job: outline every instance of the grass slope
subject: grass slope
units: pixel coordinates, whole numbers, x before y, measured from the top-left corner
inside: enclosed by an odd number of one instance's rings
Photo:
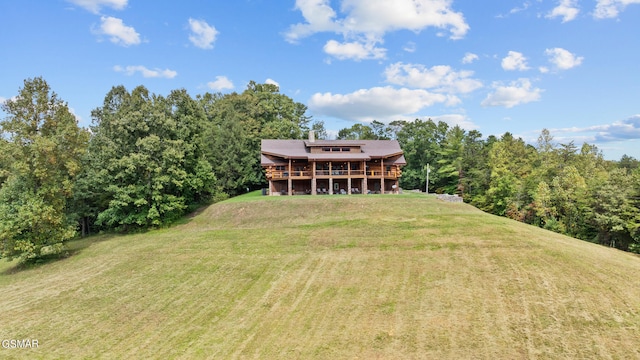
[[[0,349],[0,358],[320,358],[478,359],[569,358],[627,359],[640,357],[640,285],[640,257],[565,237],[483,212],[464,204],[449,204],[421,195],[379,196],[262,197],[252,194],[213,205],[174,228],[127,236],[98,236],[72,243],[79,251],[68,259],[21,271],[4,262],[0,263],[0,339],[38,339],[38,349]]]

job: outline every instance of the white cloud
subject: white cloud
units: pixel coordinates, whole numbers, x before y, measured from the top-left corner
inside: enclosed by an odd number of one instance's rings
[[[415,113],[422,109],[438,103],[446,103],[452,100],[447,95],[432,93],[419,89],[397,89],[390,87],[376,87],[369,89],[362,89],[349,94],[315,93],[308,102],[311,111],[318,115],[329,116],[348,120],[369,122],[373,120],[390,121]]]
[[[483,106],[502,106],[509,108],[534,101],[538,101],[541,96],[542,90],[538,88],[533,88],[529,79],[521,79],[512,82],[508,85],[504,85],[500,83],[493,83],[494,92],[490,93],[481,104]]]
[[[640,0],[597,0],[597,4],[594,13],[594,17],[598,19],[611,18],[616,18],[622,10],[623,11],[629,4],[640,4]]]
[[[522,7],[518,7],[512,8],[509,12],[509,14],[514,14],[527,10],[530,6],[531,5],[528,1],[523,3]]]
[[[522,71],[528,70],[529,68],[527,64],[526,57],[524,57],[522,53],[514,51],[509,51],[507,57],[502,59],[501,65],[504,70],[511,71],[517,70]]]
[[[499,18],[506,18],[510,16],[508,15],[512,15],[517,13],[522,12],[528,9],[531,5],[529,1],[527,1],[523,3],[521,7],[517,7],[513,8],[506,14],[500,14],[495,17]]]
[[[338,20],[336,12],[331,6],[329,0],[296,0],[296,9],[300,10],[307,23],[294,24],[286,34],[286,38],[290,41],[295,41],[318,32],[332,32],[350,34],[364,34],[380,38],[386,32],[405,29],[418,32],[430,26],[451,31],[451,38],[456,39],[463,38],[469,29],[469,25],[465,21],[462,13],[456,12],[451,9],[451,0],[396,0],[392,2],[385,0],[342,0],[341,11],[346,14],[344,18]]]
[[[552,133],[561,135],[556,139],[574,139],[578,138],[586,142],[609,142],[640,139],[640,113],[621,121],[616,121],[610,124],[597,125],[585,127],[558,128],[548,130]],[[578,135],[563,135],[565,134],[580,134]]]
[[[628,119],[622,121],[618,121],[608,125],[601,126],[596,136],[596,141],[612,141],[623,140],[640,139],[640,114],[629,117]]]
[[[277,86],[279,88],[280,88],[280,84],[276,81],[270,78],[268,78],[265,80],[265,84],[269,84]]]
[[[125,8],[129,0],[66,0],[85,9],[93,13],[98,14],[102,7],[109,7],[116,10],[121,10]]]
[[[416,45],[415,43],[410,41],[403,47],[403,50],[410,53],[414,53],[416,50]]]
[[[231,80],[230,80],[225,76],[216,76],[215,80],[207,83],[208,87],[213,90],[220,91],[234,88],[234,85]]]
[[[137,45],[141,43],[140,35],[136,32],[134,28],[124,24],[122,20],[118,18],[102,16],[100,28],[97,33],[110,36],[110,41],[118,45],[126,46]]]
[[[343,16],[339,17],[337,13],[331,6],[330,0],[296,0],[296,9],[301,11],[306,22],[292,25],[285,34],[287,41],[294,43],[301,39],[320,32],[330,32],[343,35],[345,41],[341,44],[334,40],[328,42],[325,46],[325,50],[349,59],[379,59],[385,50],[374,46],[383,42],[384,35],[388,32],[400,30],[407,30],[418,32],[430,27],[449,31],[451,39],[459,39],[465,36],[469,29],[462,13],[453,11],[451,7],[452,0],[396,0],[392,2],[387,0],[342,0],[340,10]],[[351,54],[357,50],[357,55]],[[359,49],[352,49],[359,46]]]
[[[336,13],[331,7],[328,0],[296,0],[296,9],[301,11],[303,16],[307,22],[304,24],[300,23],[291,26],[289,31],[285,35],[286,39],[291,42],[295,42],[302,38],[306,37],[318,32],[340,32],[340,24],[334,21]]]
[[[559,70],[567,70],[580,65],[584,59],[583,57],[578,57],[570,52],[564,49],[560,48],[555,48],[551,49],[546,49],[545,54],[549,57],[549,61]]]
[[[452,70],[450,66],[442,65],[427,68],[422,65],[416,64],[406,64],[399,62],[394,64],[389,65],[385,70],[386,81],[393,84],[417,88],[432,89],[437,92],[442,92],[451,94],[460,93],[468,93],[482,87],[482,83],[478,80],[471,78],[473,71],[461,71],[457,72]]]
[[[324,49],[325,53],[333,56],[340,60],[351,59],[357,61],[368,59],[381,59],[385,57],[387,49],[375,47],[375,43],[370,43],[364,44],[357,42],[352,42],[340,43],[334,40],[330,40],[325,44]]]
[[[544,17],[551,18],[562,17],[562,23],[568,22],[574,20],[577,16],[580,10],[577,6],[577,0],[559,0],[559,5],[550,12]]]
[[[436,122],[441,121],[446,123],[453,127],[457,125],[466,130],[474,130],[479,129],[479,126],[473,123],[466,115],[460,114],[444,114],[446,115],[433,116],[425,117],[425,119],[430,118]]]
[[[204,49],[212,49],[218,33],[219,33],[214,27],[210,25],[206,22],[202,20],[196,20],[189,17],[189,27],[192,33],[189,36],[189,40],[197,47]]]
[[[117,72],[122,72],[127,75],[131,76],[138,72],[145,78],[164,78],[171,79],[177,76],[177,72],[169,69],[162,70],[160,69],[149,69],[144,66],[139,65],[135,66],[128,66],[124,67],[117,65],[112,69]]]
[[[478,55],[477,55],[473,53],[467,52],[463,58],[462,61],[463,64],[468,64],[473,62],[479,59]]]

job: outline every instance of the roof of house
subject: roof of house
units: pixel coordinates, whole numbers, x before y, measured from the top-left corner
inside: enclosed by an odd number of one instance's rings
[[[282,159],[302,159],[310,161],[366,161],[374,159],[385,159],[384,163],[400,165],[405,165],[406,162],[399,144],[396,140],[318,140],[314,141],[302,140],[272,140],[264,139],[261,144],[261,150],[262,154],[261,161],[261,165],[274,165],[283,163]],[[345,147],[347,146],[356,146],[361,149],[361,153],[353,152],[342,152],[310,153],[310,147]]]

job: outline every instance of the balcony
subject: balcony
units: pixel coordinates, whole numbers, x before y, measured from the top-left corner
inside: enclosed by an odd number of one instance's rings
[[[395,179],[401,176],[401,170],[395,170],[384,171],[378,170],[339,170],[315,170],[315,176],[320,178],[337,177],[357,177],[380,178],[382,177]],[[313,172],[309,170],[299,171],[276,170],[266,173],[273,180],[300,179],[311,179],[313,176]]]
[[[386,178],[396,178],[400,177],[401,173],[401,171],[397,170],[384,171],[378,170],[368,170],[366,173],[367,177],[370,177],[379,178],[384,176]]]
[[[339,169],[336,169],[332,170],[316,170],[315,173],[317,177],[342,176],[363,177],[365,174],[364,170],[346,170],[342,169],[338,170]]]
[[[309,171],[272,171],[271,174],[271,178],[275,180],[293,178],[311,178],[313,172]]]

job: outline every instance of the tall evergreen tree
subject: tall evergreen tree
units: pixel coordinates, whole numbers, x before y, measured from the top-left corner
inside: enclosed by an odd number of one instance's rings
[[[437,172],[445,183],[444,188],[447,193],[455,193],[464,196],[465,190],[464,186],[465,172],[464,164],[465,156],[465,142],[466,132],[460,127],[456,125],[448,130],[444,140],[438,152],[440,156],[438,162],[438,168]]]
[[[473,198],[487,191],[490,177],[490,172],[487,165],[489,147],[488,143],[482,140],[482,134],[476,130],[471,130],[466,135],[464,139],[464,152],[463,167],[465,171],[464,177],[461,182],[464,187],[464,195],[465,201],[471,202]]]

